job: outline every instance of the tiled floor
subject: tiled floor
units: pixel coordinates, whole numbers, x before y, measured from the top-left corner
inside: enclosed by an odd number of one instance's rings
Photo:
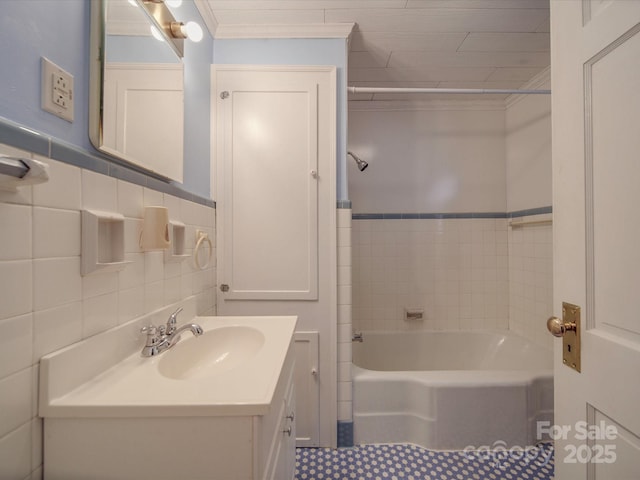
[[[296,465],[296,480],[486,480],[553,480],[553,448],[549,446],[524,451],[518,450],[454,452],[430,451],[414,445],[362,445],[357,447],[340,449],[306,448],[297,448]]]

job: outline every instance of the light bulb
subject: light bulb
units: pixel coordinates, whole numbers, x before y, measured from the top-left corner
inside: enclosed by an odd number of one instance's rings
[[[189,21],[182,27],[183,31],[189,40],[196,42],[200,42],[203,38],[203,30],[197,22],[193,21]]]
[[[164,38],[160,32],[155,26],[151,26],[150,29],[152,35],[155,39],[159,41],[164,42]]]
[[[180,7],[182,4],[182,0],[165,0],[166,5],[170,6],[168,7],[176,8]]]

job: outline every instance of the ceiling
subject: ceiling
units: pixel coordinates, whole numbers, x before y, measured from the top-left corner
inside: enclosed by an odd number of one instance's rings
[[[348,80],[349,86],[393,87],[504,88],[519,88],[550,65],[549,0],[201,0],[218,26],[241,25],[289,25],[314,27],[321,24],[355,23],[350,45]],[[350,94],[349,100],[391,100],[416,98],[416,94]],[[449,97],[438,94],[438,98]]]

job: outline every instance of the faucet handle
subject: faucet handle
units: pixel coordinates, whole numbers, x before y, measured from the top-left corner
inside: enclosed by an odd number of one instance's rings
[[[153,325],[149,325],[141,328],[140,332],[147,335],[146,346],[153,346],[158,343],[160,339],[158,335],[158,327]]]
[[[166,328],[166,333],[169,334],[173,333],[176,327],[178,314],[183,311],[183,307],[179,307],[177,310],[172,313],[167,321]]]
[[[147,325],[149,326],[145,326],[140,329],[140,332],[149,335],[149,336],[156,335],[158,329],[159,328],[153,325]]]

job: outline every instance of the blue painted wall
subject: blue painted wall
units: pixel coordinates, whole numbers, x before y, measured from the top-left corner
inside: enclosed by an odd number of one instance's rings
[[[348,200],[346,158],[347,118],[346,79],[347,51],[345,39],[249,39],[233,40],[217,39],[214,44],[214,52],[213,59],[215,64],[291,65],[332,65],[337,67],[337,200]]]
[[[88,126],[90,16],[91,0],[45,1],[20,0],[0,0],[0,60],[3,66],[0,70],[0,116],[93,153],[97,153],[89,141]],[[206,32],[203,41],[197,44],[185,42],[185,83],[187,90],[185,97],[186,119],[184,189],[204,197],[210,197],[209,82],[211,59],[213,55],[213,40]],[[74,76],[75,99],[74,122],[70,123],[40,109],[40,59],[43,55]],[[178,11],[181,21],[197,20],[204,28],[204,24],[193,2],[185,1]]]

